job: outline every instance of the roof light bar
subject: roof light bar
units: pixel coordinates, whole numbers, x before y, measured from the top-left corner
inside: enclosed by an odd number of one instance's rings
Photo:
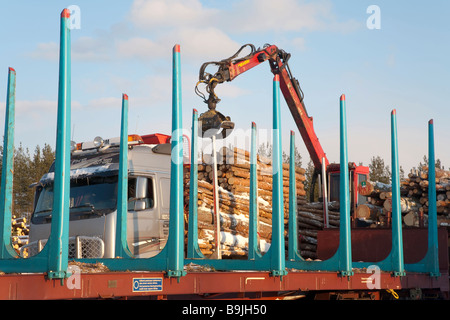
[[[71,152],[83,151],[97,149],[105,149],[114,146],[120,146],[120,140],[118,137],[104,140],[101,136],[96,136],[93,141],[90,141],[78,143],[71,141]],[[143,138],[140,135],[134,134],[128,136],[128,144],[131,145],[139,144],[143,144],[144,142]]]

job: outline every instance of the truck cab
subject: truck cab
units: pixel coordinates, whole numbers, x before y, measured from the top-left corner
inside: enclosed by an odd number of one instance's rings
[[[366,203],[366,197],[361,195],[358,189],[358,186],[369,180],[369,167],[358,165],[350,161],[348,170],[349,174],[350,209],[353,223],[353,226],[357,226],[357,222],[354,214],[358,205]],[[326,179],[327,201],[329,202],[340,201],[340,164],[332,163],[327,166],[326,175]],[[318,198],[314,192],[310,193],[310,202],[323,201],[324,197],[323,193],[324,189],[323,186],[324,180],[321,173],[319,171],[315,171],[312,180],[312,190],[315,190],[316,186],[318,191]]]
[[[357,166],[355,163],[351,162],[349,164],[349,178],[350,208],[351,212],[355,212],[358,205],[366,203],[366,197],[361,195],[358,190],[358,186],[363,182],[369,180],[369,168],[365,166]],[[330,201],[339,201],[340,189],[340,169],[339,165],[334,164],[330,164],[327,169],[328,191],[329,194],[328,199]]]
[[[69,259],[78,258],[114,258],[117,206],[119,155],[119,138],[104,140],[98,137],[92,142],[74,144],[71,156],[70,185]],[[168,237],[170,198],[170,136],[154,134],[144,136],[130,135],[128,153],[128,200],[127,239],[129,250],[135,257],[144,258],[155,256],[164,248]],[[54,171],[54,164],[35,186],[34,208],[30,223],[30,243],[22,248],[21,253],[27,252],[29,256],[35,255],[42,250],[49,236],[52,216]]]

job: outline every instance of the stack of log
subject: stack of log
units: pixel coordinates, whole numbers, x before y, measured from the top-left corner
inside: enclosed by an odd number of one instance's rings
[[[427,215],[429,210],[428,193],[428,166],[423,166],[418,169],[413,170],[408,174],[408,178],[402,181],[402,194],[407,197],[414,199],[417,203],[416,206],[419,207],[418,212],[415,216],[410,215],[409,220],[413,220],[415,225],[417,225],[419,219],[422,214]],[[440,169],[436,169],[435,179],[436,183],[436,202],[438,218],[438,225],[443,226],[450,226],[450,171]]]
[[[428,212],[428,167],[425,166],[408,174],[408,178],[401,180],[401,199],[400,207],[404,224],[409,227],[414,227],[425,226]],[[359,206],[356,211],[356,217],[360,219],[373,222],[371,227],[382,226],[389,226],[390,212],[392,212],[392,199],[391,186],[377,182],[367,182],[365,186],[360,185],[359,190],[361,195],[367,196],[367,203]],[[450,172],[444,170],[436,169],[437,210],[438,216],[438,225],[442,226],[446,226],[450,225]]]
[[[355,214],[356,218],[367,222],[372,223],[370,227],[387,226],[388,222],[389,211],[384,205],[385,201],[387,203],[386,205],[387,207],[389,202],[392,207],[392,202],[386,200],[391,199],[392,195],[391,189],[391,185],[379,182],[374,182],[368,181],[366,182],[362,182],[359,187],[359,192],[362,196],[366,196],[367,200],[365,204],[360,204],[357,208]]]
[[[14,216],[12,217],[11,232],[11,243],[16,252],[19,253],[21,247],[27,244],[28,244],[29,238],[29,225],[27,224],[27,220],[25,217],[21,217],[17,218]]]
[[[222,255],[226,257],[242,257],[247,255],[248,239],[249,211],[250,173],[250,155],[247,151],[236,148],[232,149],[222,148],[217,160],[218,165],[219,205],[221,221]],[[198,166],[198,222],[199,248],[206,257],[214,252],[214,232],[213,197],[213,168],[210,155],[203,155],[203,161]],[[258,233],[260,240],[260,248],[263,253],[268,250],[271,240],[272,216],[272,168],[270,159],[258,156],[257,167],[258,189]],[[289,164],[283,164],[283,173],[284,222],[287,227],[289,206]],[[301,205],[306,203],[304,184],[306,171],[302,168],[296,167],[297,203]],[[185,188],[185,216],[188,214],[190,172],[186,169],[184,174]]]
[[[316,202],[314,203],[298,203],[298,219],[299,247],[300,255],[306,259],[317,259],[317,235],[318,231],[324,229],[326,225],[324,218],[323,202]],[[331,228],[338,228],[340,224],[339,202],[330,202],[328,205],[328,226]]]

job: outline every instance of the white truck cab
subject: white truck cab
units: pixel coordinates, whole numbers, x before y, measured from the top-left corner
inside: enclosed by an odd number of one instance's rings
[[[69,258],[115,258],[115,250],[119,155],[119,138],[111,139],[105,141],[97,137],[94,142],[74,144],[71,157],[70,188]],[[130,135],[128,153],[128,197],[127,240],[130,251],[136,257],[143,258],[155,256],[163,249],[167,241],[169,228],[171,147],[169,142],[170,136],[157,134],[142,136]],[[22,256],[26,249],[28,256],[36,255],[44,246],[49,236],[52,214],[53,196],[54,164],[36,185],[34,208],[30,223],[30,243],[21,249]]]

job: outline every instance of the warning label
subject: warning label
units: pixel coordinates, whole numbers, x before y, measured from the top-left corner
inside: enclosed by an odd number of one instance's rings
[[[163,279],[161,278],[133,278],[133,292],[145,292],[162,291],[163,285]]]

